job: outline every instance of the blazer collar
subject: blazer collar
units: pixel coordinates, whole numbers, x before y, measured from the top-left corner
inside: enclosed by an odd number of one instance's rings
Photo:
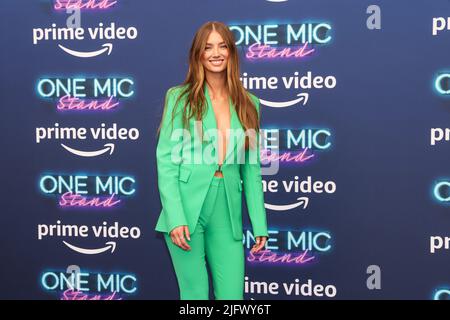
[[[212,130],[213,129],[217,130],[217,123],[208,88],[205,81],[204,86],[204,94],[206,98],[207,107],[206,113],[202,121],[203,128],[205,135],[205,139],[211,140],[210,136],[207,132],[208,129]],[[230,123],[231,135],[238,130],[243,130],[242,124],[240,122],[236,111],[235,106],[232,101],[231,97],[229,97]],[[238,146],[243,138],[243,134],[239,134],[237,138],[230,137],[227,147],[226,154],[223,162],[225,163],[233,150]],[[213,144],[214,149],[216,150],[217,145]]]

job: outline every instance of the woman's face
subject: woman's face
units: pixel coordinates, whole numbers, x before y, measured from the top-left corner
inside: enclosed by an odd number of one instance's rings
[[[216,73],[225,71],[227,67],[229,52],[228,47],[221,36],[217,31],[213,30],[208,37],[206,46],[201,58],[201,61],[204,67],[207,71]]]

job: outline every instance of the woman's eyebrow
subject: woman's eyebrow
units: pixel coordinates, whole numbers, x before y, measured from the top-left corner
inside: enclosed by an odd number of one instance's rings
[[[225,44],[225,41],[223,41],[218,44]],[[206,43],[206,45],[212,45],[212,43]]]

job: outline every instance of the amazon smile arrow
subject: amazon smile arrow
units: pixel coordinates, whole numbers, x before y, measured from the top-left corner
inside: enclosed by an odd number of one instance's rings
[[[102,248],[94,249],[86,249],[78,247],[75,246],[65,241],[63,241],[64,244],[71,249],[79,253],[91,255],[98,254],[105,252],[111,249],[111,253],[113,253],[116,247],[116,242],[111,241],[106,243],[106,246]]]
[[[265,208],[276,211],[285,211],[293,209],[302,205],[303,205],[303,209],[307,209],[305,208],[307,207],[309,202],[309,198],[307,197],[301,197],[297,198],[298,202],[290,204],[285,205],[281,205],[265,204]]]
[[[82,52],[69,49],[59,44],[58,45],[62,50],[71,55],[82,58],[89,58],[97,56],[102,54],[107,51],[107,55],[110,55],[112,51],[113,47],[113,43],[107,43],[102,45],[103,49],[100,49],[96,51],[88,52]]]
[[[94,151],[82,151],[74,149],[65,145],[61,143],[62,146],[68,151],[76,155],[84,157],[94,157],[105,153],[109,151],[110,150],[109,154],[111,155],[113,153],[114,149],[114,144],[110,143],[105,144],[103,149]]]
[[[261,99],[260,100],[261,103],[269,107],[273,107],[277,108],[288,107],[292,106],[300,102],[302,102],[303,106],[305,106],[306,105],[308,101],[309,95],[308,93],[300,93],[296,96],[300,98],[284,102],[274,102]]]

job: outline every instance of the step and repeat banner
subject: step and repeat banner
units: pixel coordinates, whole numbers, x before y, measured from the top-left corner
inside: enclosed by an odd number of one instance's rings
[[[171,260],[161,234],[154,230],[161,206],[157,185],[156,156],[157,131],[167,89],[182,82],[188,70],[188,53],[195,31],[206,21],[222,21],[232,29],[240,53],[242,84],[260,99],[262,108],[261,157],[265,167],[276,164],[275,172],[262,176],[270,238],[266,249],[256,254],[249,253],[255,239],[246,213],[244,220],[244,245],[246,249],[245,299],[450,299],[450,2],[445,0],[425,1],[305,0],[149,1],[139,0],[1,0],[1,149],[2,153],[1,264],[0,298],[17,299],[179,299],[179,292]]]

